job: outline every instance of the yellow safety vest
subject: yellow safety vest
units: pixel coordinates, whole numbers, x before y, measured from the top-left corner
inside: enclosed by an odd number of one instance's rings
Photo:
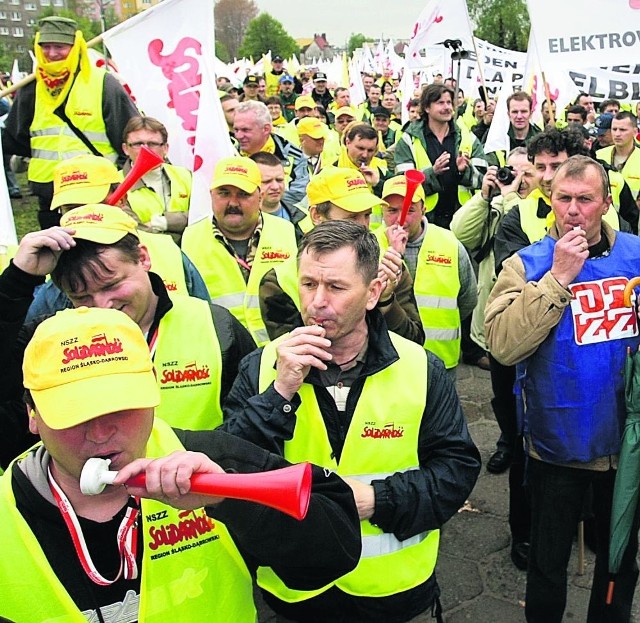
[[[189,295],[187,288],[181,251],[170,236],[166,234],[157,234],[138,230],[138,234],[141,244],[147,247],[151,261],[151,269],[161,277],[168,292],[173,299],[175,295]]]
[[[162,166],[170,181],[170,202],[166,212],[188,212],[191,192],[192,173],[186,168],[166,164]],[[127,202],[143,224],[150,222],[152,215],[165,215],[164,197],[159,196],[155,191],[147,187],[142,187],[127,193]]]
[[[390,332],[391,339],[400,359],[367,379],[350,423],[339,465],[335,459],[312,385],[304,383],[298,392],[302,402],[296,413],[296,424],[293,438],[285,443],[285,458],[294,463],[307,460],[335,471],[341,476],[354,478],[366,483],[387,477],[397,472],[419,469],[418,438],[427,394],[427,356],[422,347]],[[325,587],[312,591],[298,591],[288,588],[270,568],[258,567],[257,583],[283,601],[296,602],[311,598],[335,586],[347,593],[358,596],[383,597],[411,589],[425,582],[432,574],[436,564],[439,540],[439,530],[421,533],[403,541],[364,520],[360,523],[363,547],[357,568]],[[276,340],[265,347],[261,360],[259,387],[263,392],[275,378]],[[397,388],[411,386],[411,392],[399,392]]]
[[[31,157],[28,169],[28,180],[43,183],[53,181],[53,170],[59,161],[91,153],[85,145],[73,132],[66,123],[53,113],[49,107],[38,106],[38,90],[45,87],[40,84],[36,84],[36,102],[34,116],[30,128]],[[103,156],[115,163],[118,154],[108,140],[105,123],[102,114],[103,87],[105,71],[92,67],[85,81],[82,75],[78,75],[70,91],[65,110],[68,117]]]
[[[2,252],[0,252],[0,272],[4,271],[4,270],[9,264],[11,260],[15,255],[17,251],[18,247],[15,245],[11,245],[4,247],[0,246],[0,249],[2,249]]]
[[[277,75],[274,74],[270,71],[265,73],[266,88],[265,93],[266,97],[277,96],[279,92],[279,83],[280,79],[285,73]]]
[[[461,322],[457,299],[460,291],[459,268],[459,242],[451,231],[429,223],[417,259],[416,273],[413,288],[420,317],[425,333],[424,347],[439,357],[448,369],[456,367],[460,356]],[[389,247],[388,241],[383,232],[376,232],[382,254]]]
[[[263,226],[258,247],[247,284],[236,260],[222,243],[214,237],[211,220],[204,219],[186,228],[182,240],[182,248],[198,269],[207,286],[212,302],[227,308],[249,331],[259,346],[268,342],[269,338],[261,316],[259,304],[259,287],[261,279],[267,271],[288,259],[297,255],[297,247],[293,225],[284,219],[263,213]]]
[[[433,166],[429,157],[419,138],[403,132],[401,139],[410,147],[416,170],[422,170]],[[461,136],[461,140],[459,150],[464,153],[471,155],[473,150],[474,135],[470,132],[459,126]],[[472,197],[472,191],[465,187],[458,185],[458,199],[461,206]],[[428,212],[434,209],[438,201],[439,197],[438,193],[426,196],[425,203],[425,211]]]
[[[631,189],[634,199],[637,200],[640,195],[640,148],[636,147],[625,163],[620,172]],[[597,158],[613,165],[613,154],[614,146],[610,146],[599,150],[595,153]]]
[[[222,374],[222,355],[209,304],[205,301],[192,297],[181,296],[173,298],[173,307],[160,321],[154,361],[161,399],[160,405],[156,410],[156,414],[172,426],[190,430],[212,430],[222,423],[223,418],[220,403],[220,393]]]
[[[137,620],[141,623],[165,623],[169,621],[200,622],[204,612],[213,621],[254,623],[256,619],[250,575],[224,524],[207,517],[203,508],[185,512],[153,500],[143,499],[141,506],[141,538],[145,538],[141,573],[140,602]],[[0,540],[7,550],[0,560],[0,593],[2,597],[0,608],[2,615],[17,622],[34,621],[41,623],[86,623],[86,618],[76,606],[54,572],[34,535],[16,507],[11,481],[11,467],[0,480]],[[157,418],[147,448],[147,456],[151,458],[162,456],[183,448],[172,429]]]

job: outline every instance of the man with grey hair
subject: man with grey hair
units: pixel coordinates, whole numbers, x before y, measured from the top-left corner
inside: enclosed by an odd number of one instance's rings
[[[260,102],[248,101],[240,104],[236,109],[233,124],[233,131],[240,148],[241,155],[250,156],[261,151],[272,153],[280,160],[285,170],[287,186],[283,199],[287,202],[293,204],[305,198],[306,187],[310,180],[307,159],[299,148],[280,136],[274,134],[271,116],[266,105]]]
[[[567,568],[576,527],[581,517],[586,495],[592,492],[596,527],[596,562],[586,622],[628,622],[638,575],[636,560],[639,518],[636,510],[630,537],[616,580],[611,604],[607,606],[609,534],[613,491],[625,417],[625,392],[623,371],[628,349],[635,353],[640,343],[636,310],[624,305],[622,293],[629,280],[640,274],[640,241],[636,236],[615,231],[603,218],[612,203],[607,173],[599,163],[578,154],[565,160],[558,168],[551,182],[551,203],[556,222],[544,238],[507,258],[486,306],[486,339],[492,355],[504,365],[519,364],[521,389],[526,397],[523,428],[528,456],[527,473],[531,505],[531,536],[528,565],[525,615],[528,622],[561,622],[566,603]]]

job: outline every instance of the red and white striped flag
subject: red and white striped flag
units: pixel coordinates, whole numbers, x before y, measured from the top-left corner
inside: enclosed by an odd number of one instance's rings
[[[104,40],[122,76],[131,89],[139,108],[145,114],[159,119],[167,128],[169,136],[169,156],[172,163],[188,168],[194,172],[189,221],[194,222],[210,214],[211,210],[208,190],[216,160],[234,154],[217,92],[213,62],[215,55],[213,4],[199,0],[164,0],[163,2],[135,16],[104,33]]]

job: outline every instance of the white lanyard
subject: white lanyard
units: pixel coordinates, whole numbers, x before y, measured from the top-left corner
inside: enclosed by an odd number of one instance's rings
[[[140,510],[136,507],[128,506],[126,513],[118,529],[117,536],[117,543],[120,556],[120,567],[117,576],[112,580],[108,580],[101,575],[96,568],[91,558],[76,514],[69,500],[54,479],[48,466],[48,473],[49,483],[52,493],[68,529],[81,564],[85,572],[92,581],[98,585],[107,586],[116,582],[124,572],[124,579],[134,579],[138,577],[138,568],[136,560],[138,529],[137,521]],[[140,501],[135,497],[136,506]]]

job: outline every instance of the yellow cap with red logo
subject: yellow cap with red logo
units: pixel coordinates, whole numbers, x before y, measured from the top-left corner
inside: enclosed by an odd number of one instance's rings
[[[161,400],[148,346],[139,326],[123,312],[113,309],[79,307],[61,311],[38,326],[24,353],[23,366],[24,386],[30,391],[38,412],[47,426],[55,430],[67,429],[103,415],[125,410],[156,407]]]
[[[136,222],[119,207],[102,204],[89,204],[69,211],[61,217],[60,223],[61,227],[68,227],[76,230],[72,237],[102,244],[114,244],[128,234],[132,234],[139,238]]]
[[[210,188],[213,189],[228,185],[236,187],[245,192],[252,194],[261,186],[261,173],[256,163],[252,160],[248,158],[240,156],[230,157],[220,159],[216,164],[213,179]]]
[[[379,205],[386,206],[387,203],[372,193],[364,177],[357,169],[333,167],[327,167],[317,175],[313,177],[307,187],[307,194],[310,206],[317,205],[328,201],[349,212],[361,212]]]
[[[402,197],[405,197],[407,189],[406,182],[406,177],[403,175],[398,175],[387,180],[384,184],[382,193],[382,197],[386,198],[393,195],[398,195]],[[415,191],[412,198],[412,202],[425,201],[425,194],[422,186],[420,183]]]

